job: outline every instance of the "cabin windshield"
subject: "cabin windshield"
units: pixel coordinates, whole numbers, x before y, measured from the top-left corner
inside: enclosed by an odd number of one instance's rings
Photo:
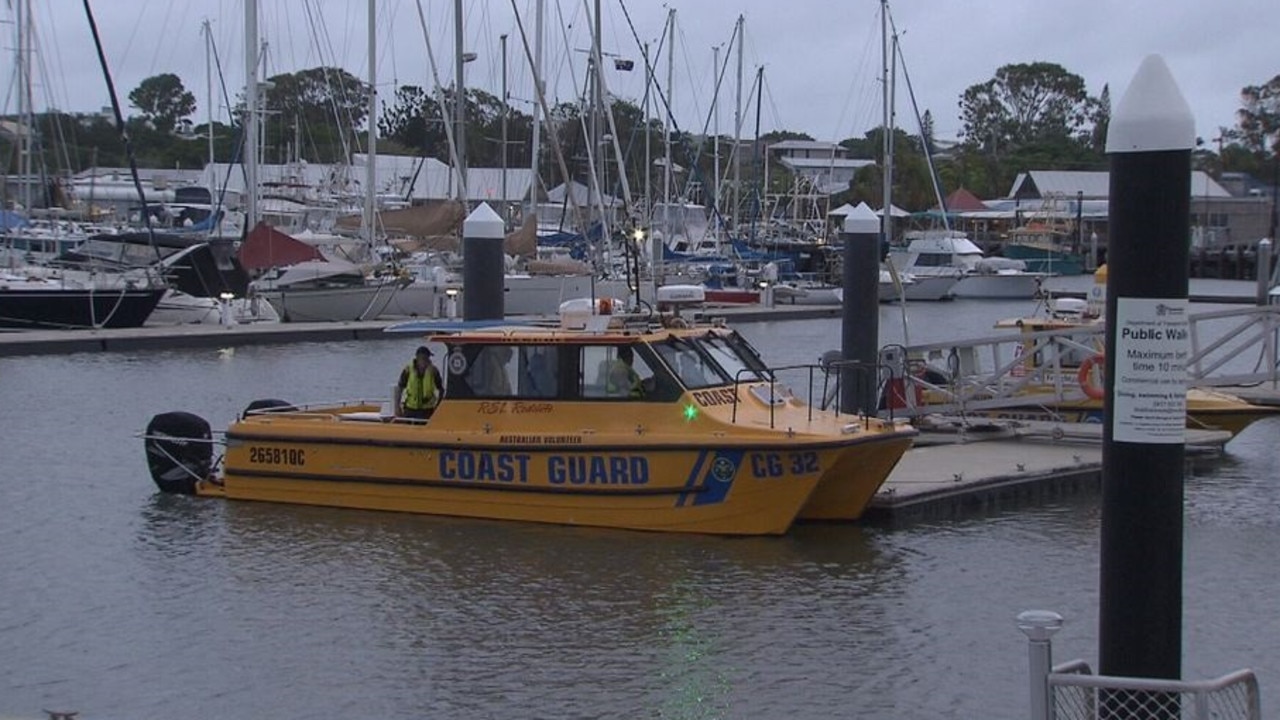
[[[736,334],[726,336],[709,333],[701,337],[670,338],[662,343],[654,344],[655,348],[686,388],[697,389],[740,381],[752,381],[768,378],[768,372],[758,355],[745,340]]]

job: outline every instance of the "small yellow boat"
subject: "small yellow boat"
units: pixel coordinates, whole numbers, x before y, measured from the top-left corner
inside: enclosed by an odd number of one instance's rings
[[[907,423],[816,409],[789,391],[742,336],[721,324],[696,326],[673,314],[591,316],[585,326],[497,326],[406,324],[396,329],[423,334],[442,347],[445,395],[428,422],[392,417],[383,403],[359,401],[318,406],[260,402],[225,431],[225,456],[215,462],[208,423],[186,412],[156,415],[146,433],[152,475],[161,490],[232,499],[643,530],[748,535],[785,533],[796,519],[857,520],[917,434]],[[630,373],[618,368],[631,355]]]
[[[995,327],[1021,332],[1009,368],[994,381],[989,377],[977,380],[952,376],[943,369],[917,363],[916,372],[924,381],[919,384],[918,409],[927,411],[930,406],[953,406],[963,399],[964,413],[1002,419],[1101,423],[1104,419],[1104,336],[1101,321],[1079,319],[1079,315],[1052,315],[1002,320]],[[1258,405],[1223,390],[1193,387],[1186,391],[1187,428],[1220,430],[1236,435],[1257,420],[1280,415],[1280,407]]]

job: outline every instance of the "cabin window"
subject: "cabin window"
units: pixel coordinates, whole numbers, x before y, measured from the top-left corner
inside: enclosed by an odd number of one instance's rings
[[[931,253],[922,253],[917,256],[914,264],[919,267],[948,267],[953,265],[953,261],[951,255],[947,254]]]
[[[724,377],[716,368],[715,364],[699,352],[693,343],[686,339],[674,337],[656,347],[663,359],[676,375],[684,386],[689,389],[698,389],[728,383],[729,379]]]
[[[644,353],[636,352],[636,346],[632,344],[620,345],[588,345],[581,348],[582,385],[580,389],[581,397],[589,399],[598,398],[639,400],[647,397],[653,390],[655,373]]]
[[[552,345],[532,345],[519,347],[519,372],[518,393],[519,397],[536,398],[553,398],[559,394],[559,347]]]
[[[744,352],[747,348],[745,341],[737,337],[726,337],[709,334],[700,340],[700,344],[727,375],[731,379],[737,381],[752,381],[762,379],[761,372],[764,368],[753,353]]]
[[[458,399],[544,399],[562,397],[559,379],[562,374],[561,366],[566,357],[564,349],[555,345],[519,345],[505,344],[485,345],[468,344],[451,347],[446,363],[450,376],[448,397]]]
[[[517,385],[512,381],[516,377],[517,365],[516,356],[512,346],[506,345],[481,346],[470,359],[464,378],[474,397],[481,398],[506,398],[514,396],[513,389]]]

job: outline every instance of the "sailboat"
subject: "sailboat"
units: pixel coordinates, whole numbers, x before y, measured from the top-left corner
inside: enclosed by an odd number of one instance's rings
[[[255,224],[241,249],[242,262],[252,253],[261,253],[272,259],[275,245],[288,249],[291,259],[295,252],[305,259],[286,265],[275,265],[253,282],[253,291],[269,302],[284,322],[321,322],[371,320],[382,314],[394,295],[407,284],[408,279],[392,273],[374,273],[371,277],[362,265],[323,256],[312,247],[314,254],[298,251],[293,243],[305,244],[263,224]],[[256,0],[247,0],[246,7],[247,80],[245,162],[248,181],[247,196],[250,200],[247,222],[256,222],[256,199],[257,187],[255,130],[257,73]],[[368,119],[369,152],[366,166],[364,222],[365,248],[372,248],[376,222],[374,199],[376,176],[376,94],[370,91]],[[376,89],[375,21],[376,13],[374,0],[368,2],[369,86]],[[264,268],[259,262],[245,262],[247,267]]]
[[[0,271],[0,329],[25,329],[124,328],[140,326],[149,318],[167,289],[163,284],[132,283],[101,287],[95,277],[69,279],[40,266],[24,266]],[[27,129],[33,125],[30,97],[32,58],[32,9],[30,0],[22,0],[17,4],[18,48],[16,57],[20,87],[18,94],[20,123]],[[32,207],[31,186],[33,153],[30,146],[32,133],[24,129],[17,133],[18,155],[26,189],[23,207],[28,210]],[[60,249],[57,242],[50,245],[41,244],[40,250]],[[24,249],[32,251],[29,237]],[[9,253],[9,258],[14,261],[19,257]]]

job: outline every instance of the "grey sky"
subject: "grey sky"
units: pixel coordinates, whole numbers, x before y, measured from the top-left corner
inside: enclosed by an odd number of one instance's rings
[[[954,137],[960,129],[957,101],[966,87],[990,79],[1001,65],[1042,60],[1058,63],[1084,78],[1092,95],[1109,83],[1115,104],[1146,54],[1162,54],[1195,114],[1197,134],[1212,142],[1221,126],[1234,126],[1240,87],[1265,82],[1280,73],[1280,57],[1275,51],[1274,0],[1229,0],[1219,3],[1159,0],[1081,0],[1072,4],[1034,0],[898,0],[891,4],[908,73],[921,111],[932,110],[938,137]],[[743,137],[754,135],[756,107],[752,89],[757,66],[765,67],[759,128],[801,131],[825,141],[860,135],[881,122],[879,1],[875,0],[685,0],[668,3],[677,10],[673,106],[681,130],[716,129],[712,110],[713,46],[719,45],[728,67],[719,100],[719,130],[734,134],[736,59],[729,47],[737,15],[745,15]],[[206,119],[206,77],[201,22],[209,18],[229,93],[236,96],[244,82],[244,0],[91,0],[121,102],[145,76],[176,72],[198,99],[197,123]],[[268,44],[266,75],[338,64],[363,79],[367,76],[366,3],[361,0],[260,0],[260,39]],[[35,0],[37,58],[34,93],[37,109],[96,110],[109,102],[80,0]],[[378,0],[378,87],[384,101],[398,84],[432,85],[417,6],[424,7],[441,83],[453,82],[453,0]],[[464,0],[465,46],[480,57],[466,68],[466,84],[500,94],[500,34],[508,34],[508,86],[515,106],[527,114],[533,93],[510,0]],[[644,94],[641,53],[623,14],[625,5],[639,38],[656,54],[668,7],[655,0],[602,0],[604,50],[637,61],[633,72],[608,71],[614,94],[639,102]],[[546,79],[555,100],[570,100],[581,86],[590,30],[584,0],[546,0]],[[13,24],[5,29],[5,112],[15,111]],[[918,131],[903,81],[898,80],[898,124],[913,133]],[[515,0],[529,34],[533,32],[534,0]],[[659,82],[667,82],[666,55],[655,61]]]

